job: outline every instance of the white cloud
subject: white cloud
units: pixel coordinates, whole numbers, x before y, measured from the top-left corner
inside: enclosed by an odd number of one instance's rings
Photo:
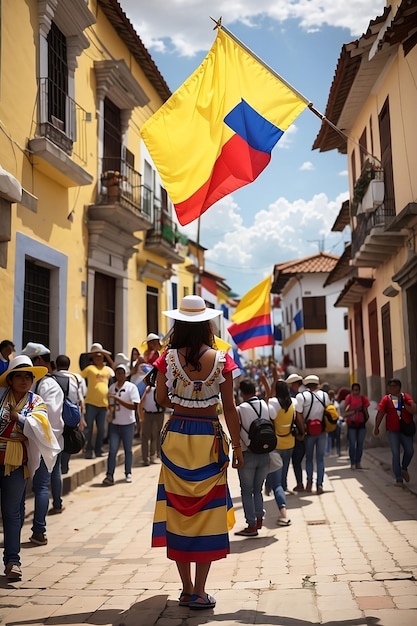
[[[348,175],[348,170],[343,170],[339,172],[339,176],[343,177],[347,177]]]
[[[206,50],[212,45],[213,35],[210,26],[209,15],[216,19],[221,16],[225,25],[239,22],[251,27],[256,27],[259,21],[266,18],[281,24],[290,19],[297,19],[303,29],[310,32],[316,31],[327,25],[349,29],[353,37],[361,35],[367,28],[369,21],[382,13],[385,5],[384,0],[342,0],[295,0],[288,2],[273,0],[236,0],[232,3],[228,0],[211,0],[208,8],[206,0],[154,0],[150,2],[137,2],[137,0],[119,0],[122,6],[146,46],[150,50],[166,51],[170,49],[182,56],[191,56],[201,50]]]
[[[311,171],[315,169],[313,164],[311,161],[307,161],[303,163],[302,164],[299,169],[301,170],[299,171]]]
[[[201,243],[209,248],[205,254],[207,268],[223,276],[227,276],[236,291],[245,292],[248,284],[256,284],[266,275],[271,272],[274,264],[317,253],[323,240],[325,251],[329,251],[340,243],[342,251],[343,247],[340,233],[335,234],[330,231],[343,201],[348,197],[347,193],[340,194],[335,200],[330,200],[323,192],[308,200],[300,199],[291,202],[281,196],[266,209],[261,210],[253,216],[253,223],[248,226],[244,225],[239,213],[239,209],[231,195],[219,202],[205,213],[202,219]],[[229,276],[233,276],[232,283]]]

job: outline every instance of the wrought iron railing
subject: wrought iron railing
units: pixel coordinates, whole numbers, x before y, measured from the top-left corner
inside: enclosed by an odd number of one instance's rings
[[[377,227],[382,229],[387,228],[395,217],[395,210],[392,203],[388,203],[388,207],[385,202],[376,208],[377,209],[371,213],[370,212],[358,214],[356,218],[357,222],[356,227],[352,233],[352,256],[354,256],[360,249],[364,242],[366,237],[370,234],[371,230]]]
[[[141,181],[141,174],[135,170],[131,165],[124,160],[118,157],[104,157],[102,161],[100,184],[99,194],[101,203],[108,203],[119,202],[126,205],[135,210],[139,210],[150,219],[150,213],[147,212],[147,207],[142,206]]]
[[[70,156],[75,157],[83,164],[87,164],[87,139],[86,124],[88,116],[87,112],[81,107],[63,90],[49,78],[40,78],[38,88],[38,136],[46,137]]]

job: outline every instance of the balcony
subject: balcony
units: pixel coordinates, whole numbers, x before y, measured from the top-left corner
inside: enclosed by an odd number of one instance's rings
[[[357,225],[352,234],[352,262],[355,267],[368,267],[375,268],[385,263],[404,243],[407,232],[402,230],[398,232],[391,229],[390,226],[395,218],[395,210],[388,205],[382,204],[372,212],[361,213],[357,215]]]
[[[154,205],[154,214],[153,227],[146,232],[146,237],[144,245],[145,249],[163,258],[168,262],[172,264],[178,264],[183,262],[186,255],[184,243],[184,238],[179,231],[177,225],[159,205]]]
[[[94,221],[103,220],[116,229],[132,234],[135,232],[149,229],[152,224],[151,213],[147,204],[142,202],[141,189],[141,175],[126,162],[115,156],[114,158],[106,158],[102,160],[102,173],[98,183],[96,203],[90,206],[88,210],[88,219]]]
[[[86,124],[90,115],[61,89],[48,78],[40,78],[38,88],[38,120],[36,136],[27,143],[32,155],[34,167],[66,188],[70,187],[87,185],[93,183],[93,177],[84,169],[87,162],[87,145]]]

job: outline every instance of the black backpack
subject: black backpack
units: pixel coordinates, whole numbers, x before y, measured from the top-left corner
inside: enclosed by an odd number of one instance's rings
[[[273,424],[269,417],[262,417],[262,406],[260,402],[259,403],[260,412],[257,411],[251,400],[246,401],[253,409],[257,416],[250,425],[249,430],[246,430],[242,424],[241,426],[249,436],[249,443],[248,447],[251,452],[257,454],[265,454],[275,450],[277,443],[277,438]]]

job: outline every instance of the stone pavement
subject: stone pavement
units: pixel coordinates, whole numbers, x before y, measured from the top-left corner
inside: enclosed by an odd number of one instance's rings
[[[9,626],[72,625],[86,624],[120,626],[196,626],[200,624],[298,626],[317,624],[352,626],[415,626],[417,622],[417,498],[408,488],[397,488],[386,468],[390,451],[377,448],[366,452],[363,470],[351,471],[347,456],[326,458],[325,492],[321,497],[314,494],[288,495],[287,502],[292,525],[287,528],[276,528],[277,509],[273,497],[265,498],[266,520],[258,538],[231,537],[231,553],[228,558],[213,563],[207,588],[218,599],[215,610],[192,611],[176,604],[180,586],[175,564],[166,559],[165,549],[150,549],[151,525],[159,465],[139,466],[139,448],[136,444],[132,485],[124,482],[123,467],[117,467],[114,487],[102,487],[106,459],[87,461],[79,457],[72,458],[66,486],[80,485],[64,497],[65,510],[62,515],[48,517],[48,546],[38,547],[29,543],[32,500],[27,500],[27,517],[22,534],[23,581],[11,585],[0,577],[0,624]],[[244,526],[236,470],[229,470],[230,487],[236,510],[236,530]]]

